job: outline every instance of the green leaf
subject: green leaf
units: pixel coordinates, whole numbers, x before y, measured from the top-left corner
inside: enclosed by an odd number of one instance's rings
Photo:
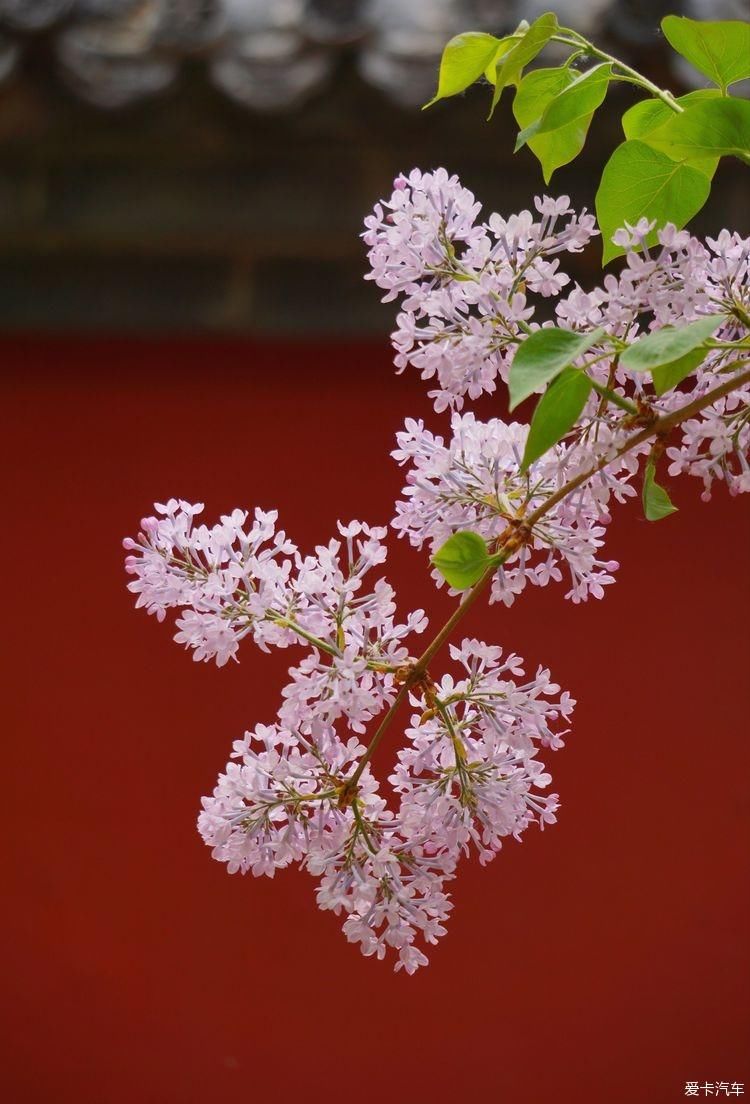
[[[656,395],[662,395],[676,386],[700,365],[705,358],[707,350],[702,348],[698,348],[686,354],[671,362],[652,369],[652,379]]]
[[[588,117],[601,105],[606,96],[613,69],[609,63],[596,65],[579,75],[547,108],[537,133],[541,134],[553,131],[572,122]]]
[[[564,67],[533,70],[522,78],[514,98],[513,113],[521,129],[527,128],[540,119],[549,103],[565,88],[575,80],[575,73]],[[574,123],[557,131],[537,137],[529,137],[526,143],[541,164],[545,181],[548,184],[554,171],[575,158],[584,146],[588,124]]]
[[[669,15],[662,20],[661,26],[666,38],[672,47],[725,92],[728,85],[750,76],[750,25],[741,21],[710,22]]]
[[[621,123],[625,137],[629,139],[642,138],[674,117],[676,113],[661,99],[654,97],[639,101],[629,108],[622,116]],[[721,92],[717,89],[699,89],[675,99],[677,103],[684,108],[703,100],[721,98]]]
[[[714,314],[680,327],[665,327],[642,337],[621,354],[620,363],[627,370],[639,372],[647,371],[651,372],[656,392],[660,395],[675,386],[700,364],[706,355],[706,350],[701,347],[725,319],[724,315]]]
[[[555,379],[561,372],[599,340],[604,331],[600,328],[588,333],[582,334],[556,327],[547,327],[530,334],[517,349],[511,368],[509,378],[510,408],[511,412],[530,395]]]
[[[680,114],[674,114],[665,124],[648,134],[646,140],[651,147],[662,151],[675,160],[685,160],[700,157],[716,157],[732,155],[745,159],[750,158],[750,102],[736,98],[718,98],[693,104]]]
[[[489,565],[489,557],[485,540],[479,535],[471,531],[462,531],[453,534],[430,559],[432,563],[452,588],[459,590],[467,589],[476,583]]]
[[[504,88],[512,83],[518,85],[523,68],[537,56],[558,29],[558,22],[554,13],[543,13],[528,28],[523,36],[505,55],[497,69],[495,77],[495,86],[489,115],[491,119]]]
[[[629,139],[643,139],[649,145],[648,135],[675,117],[675,112],[661,99],[655,97],[640,101],[627,110],[622,117],[621,121],[625,137]],[[721,98],[721,92],[717,89],[698,89],[677,99],[676,102],[684,108],[707,99]],[[687,162],[693,167],[706,174],[709,178],[713,176],[719,161],[719,157],[690,157]]]
[[[651,458],[646,465],[642,491],[642,500],[645,517],[650,521],[657,521],[677,511],[677,507],[673,505],[666,490],[655,481],[655,463]]]
[[[653,149],[640,140],[627,140],[615,149],[604,169],[595,201],[598,222],[603,238],[603,264],[626,251],[611,241],[612,235],[626,222],[634,226],[641,217],[656,221],[656,227],[646,237],[646,244],[654,244],[657,239],[657,229],[670,222],[681,228],[702,208],[710,192],[710,180],[702,171],[682,162],[676,162],[661,151]]]
[[[494,86],[496,82],[497,71],[497,67],[501,59],[514,47],[515,43],[513,39],[509,37],[500,40],[498,49],[496,53],[485,70],[484,75],[487,81]]]
[[[513,104],[513,113],[520,128],[527,127],[533,122],[541,117],[552,99],[576,79],[575,71],[564,67],[537,68],[525,75],[518,84]]]
[[[540,117],[533,121],[520,132],[515,147],[516,151],[532,139],[545,136],[558,138],[554,149],[557,159],[551,168],[543,162],[547,184],[554,169],[572,160],[583,146],[594,113],[604,100],[612,74],[611,64],[601,64],[594,67],[576,77],[554,97],[550,101]]]
[[[575,425],[583,410],[591,390],[591,381],[582,371],[567,366],[548,388],[537,405],[531,423],[522,462],[522,470],[526,470],[528,466],[545,453],[554,445]]]
[[[503,41],[491,35],[477,32],[466,32],[451,39],[444,48],[440,66],[437,92],[433,98],[425,107],[429,107],[440,99],[455,95],[463,91],[481,77],[494,59]]]

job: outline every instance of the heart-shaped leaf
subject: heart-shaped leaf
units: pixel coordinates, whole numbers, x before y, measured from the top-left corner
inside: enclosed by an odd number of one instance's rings
[[[626,139],[642,139],[649,145],[649,135],[666,124],[675,117],[675,112],[661,99],[655,97],[640,101],[627,110],[622,116],[621,123]],[[686,108],[704,100],[721,97],[721,92],[717,89],[698,89],[675,100],[681,107]],[[688,164],[712,178],[718,165],[719,158],[715,156],[687,158]]]
[[[626,223],[634,225],[642,218],[655,221],[656,227],[646,236],[646,245],[656,243],[658,229],[671,221],[679,230],[701,209],[708,197],[711,185],[707,175],[687,163],[675,161],[662,151],[653,149],[642,140],[627,140],[615,149],[604,169],[595,201],[597,216],[603,239],[603,264],[626,251],[611,240],[614,233]]]
[[[699,21],[684,17],[669,15],[662,20],[662,30],[673,49],[680,54],[724,91],[731,84],[750,76],[750,24],[738,20],[726,21]]]
[[[467,589],[476,583],[489,565],[489,557],[485,540],[478,534],[468,530],[454,533],[431,558],[431,562],[452,588],[459,590]]]

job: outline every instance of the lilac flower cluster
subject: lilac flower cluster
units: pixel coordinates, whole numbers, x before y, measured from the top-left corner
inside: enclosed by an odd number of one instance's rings
[[[567,197],[536,199],[534,211],[480,221],[480,205],[457,178],[440,169],[401,177],[365,224],[372,275],[387,301],[402,300],[393,341],[399,371],[412,364],[435,386],[429,393],[437,411],[450,411],[450,435],[437,435],[420,420],[407,419],[393,455],[406,472],[391,528],[415,547],[436,552],[454,533],[467,530],[482,537],[491,560],[490,600],[510,605],[526,586],[566,580],[566,596],[576,603],[603,596],[618,565],[602,553],[612,506],[636,495],[645,459],[652,469],[664,454],[671,474],[686,473],[701,479],[705,499],[718,479],[734,494],[750,491],[750,383],[716,388],[747,364],[750,353],[750,242],[725,231],[704,243],[669,225],[658,232],[658,246],[647,249],[648,222],[617,231],[625,262],[597,288],[586,292],[560,267],[563,254],[581,251],[597,232],[591,215],[573,212]],[[443,935],[452,904],[448,888],[461,858],[473,852],[486,864],[509,836],[518,839],[531,823],[554,824],[559,801],[537,752],[561,747],[574,704],[542,667],[526,678],[520,658],[471,638],[449,648],[455,671],[434,679],[429,668],[448,629],[419,657],[412,654],[412,639],[428,626],[422,609],[397,620],[394,590],[376,570],[385,562],[387,529],[340,523],[338,538],[304,556],[278,527],[276,512],[234,510],[211,528],[197,521],[203,506],[172,499],[143,521],[137,539],[124,541],[136,604],[161,620],[174,609],[178,640],[199,660],[234,661],[245,637],[261,648],[301,646],[305,653],[290,671],[273,724],[259,724],[237,743],[212,795],[204,798],[198,824],[202,837],[229,871],[271,876],[295,862],[317,879],[317,905],[342,916],[344,933],[365,955],[383,958],[390,948],[408,974],[428,961],[423,948]],[[586,403],[569,431],[525,462],[530,426],[493,417],[483,422],[463,406],[508,380],[518,350],[529,336],[550,325],[591,338],[571,365],[588,374]],[[657,388],[648,370],[635,371],[624,354],[637,338],[709,316],[718,316],[712,337],[672,389]],[[370,758],[404,698],[413,708],[386,795],[372,771]],[[536,309],[545,302],[545,322],[535,320]]]
[[[366,749],[357,737],[394,699],[399,683],[414,662],[405,641],[427,627],[421,609],[396,623],[393,590],[381,576],[366,592],[363,578],[385,560],[384,530],[356,522],[339,526],[341,538],[304,557],[276,526],[276,514],[257,510],[250,526],[245,512],[236,510],[211,528],[195,523],[203,506],[174,500],[156,506],[157,516],[143,519],[137,539],[125,541],[137,604],[162,620],[170,608],[178,611],[176,640],[193,649],[194,658],[225,663],[247,636],[263,649],[297,643],[308,650],[297,666],[291,667],[275,723],[258,726],[237,743],[212,795],[205,798],[197,827],[215,857],[233,871],[269,876],[295,862],[318,878],[317,905],[344,916],[344,934],[366,954],[382,958],[390,946],[397,954],[396,966],[410,973],[428,960],[416,942],[435,943],[452,906],[446,887],[469,840],[480,841],[483,857],[498,849],[501,835],[519,835],[531,822],[552,823],[556,801],[537,792],[550,781],[535,757],[537,746],[562,746],[549,726],[569,714],[572,704],[543,670],[520,686],[510,677],[523,675],[520,660],[470,640],[455,654],[470,677],[413,687],[411,703],[434,719],[413,717],[409,735],[417,755],[403,758],[394,777],[394,809],[384,799],[367,763],[350,786]],[[469,763],[473,790],[453,793],[451,762],[462,778]],[[439,703],[445,718],[456,717],[451,745],[434,713]],[[441,791],[440,803],[428,800],[431,783]]]
[[[494,419],[481,423],[472,413],[454,414],[451,420],[452,436],[448,443],[425,428],[421,421],[407,420],[405,429],[397,434],[398,447],[392,455],[402,464],[410,463],[402,500],[397,501],[393,528],[419,549],[427,542],[433,552],[454,532],[469,529],[480,534],[491,544],[527,512],[543,502],[578,470],[581,458],[562,447],[545,455],[522,476],[520,467],[528,426]],[[566,596],[577,602],[603,595],[603,587],[613,582],[617,562],[598,559],[606,524],[611,519],[606,507],[611,495],[620,501],[636,492],[630,482],[633,467],[624,463],[616,473],[608,469],[536,524],[529,539],[498,568],[492,580],[491,599],[510,605],[527,584],[543,586],[562,579],[562,566],[568,571],[570,588]],[[433,575],[440,586],[443,578],[435,571]]]
[[[655,224],[645,220],[617,232],[615,239],[627,252],[621,273],[605,275],[602,286],[587,293],[559,267],[562,254],[579,252],[598,234],[592,214],[572,210],[568,196],[534,198],[537,219],[528,209],[506,219],[495,213],[478,223],[481,207],[469,190],[443,168],[427,174],[417,169],[396,179],[391,197],[378,203],[364,224],[371,279],[385,291],[384,303],[403,297],[393,341],[399,371],[412,363],[426,379],[436,379],[439,387],[429,392],[437,411],[462,408],[465,401],[495,390],[497,376],[506,380],[517,346],[540,325],[533,320],[540,302],[552,299],[557,325],[584,332],[602,326],[608,337],[594,347],[611,350],[593,365],[600,379],[607,379],[623,341],[632,342],[641,332],[684,323],[715,311],[727,313],[727,325],[717,336],[731,338],[750,329],[749,240],[725,231],[704,243],[669,224],[659,231],[659,248],[649,250],[644,241]],[[622,386],[642,388],[648,383],[622,372],[615,377]],[[717,371],[716,357],[707,360],[702,373]]]
[[[137,596],[136,606],[164,621],[168,609],[180,609],[175,640],[194,650],[195,661],[215,659],[219,667],[235,657],[241,639],[249,633],[266,652],[270,645],[286,646],[296,638],[284,624],[284,616],[294,599],[288,588],[295,546],[275,529],[277,513],[256,510],[253,524],[246,530],[247,514],[237,509],[212,527],[194,524],[204,505],[171,499],[165,504],[155,504],[159,516],[143,518],[137,540],[128,539],[123,543],[130,554],[126,559],[126,571],[136,577],[127,588]]]
[[[405,836],[421,839],[428,850],[453,854],[475,846],[483,863],[493,858],[507,835],[518,839],[529,823],[555,824],[558,795],[544,796],[536,792],[547,787],[552,779],[536,756],[536,746],[563,747],[562,733],[549,726],[569,718],[575,702],[550,679],[549,671],[539,668],[534,678],[520,685],[514,679],[523,675],[522,660],[512,653],[502,661],[502,649],[466,638],[460,646],[450,645],[450,656],[461,665],[465,676],[457,680],[446,674],[427,696],[430,705],[423,714],[414,716],[406,734],[410,743],[399,752],[397,767],[390,780],[401,799],[401,815]]]
[[[416,169],[396,180],[391,198],[378,204],[366,221],[365,243],[369,246],[370,278],[385,291],[384,302],[404,296],[393,340],[399,370],[412,363],[426,380],[437,379],[438,388],[429,392],[438,411],[451,407],[461,410],[466,395],[472,399],[496,389],[496,376],[505,377],[517,342],[533,312],[527,290],[544,298],[558,295],[571,278],[559,271],[559,253],[581,251],[596,232],[593,215],[573,213],[567,197],[537,199],[538,220],[528,210],[505,219],[494,213],[486,223],[476,224],[481,207],[472,194],[442,168],[427,174]]]
[[[535,756],[538,746],[561,747],[561,734],[549,727],[569,717],[574,703],[540,668],[535,677],[519,685],[512,677],[524,674],[519,657],[511,656],[501,665],[501,650],[468,639],[451,654],[464,666],[467,677],[456,682],[450,676],[410,697],[417,711],[407,733],[412,747],[402,752],[392,782],[399,804],[389,808],[367,764],[351,794],[347,787],[365,749],[353,736],[347,740],[313,713],[295,727],[259,726],[234,746],[233,756],[211,797],[204,798],[198,827],[214,858],[227,863],[228,871],[270,876],[295,861],[319,879],[317,905],[345,916],[344,931],[349,941],[358,943],[363,954],[383,958],[389,947],[397,951],[396,967],[411,973],[428,959],[415,942],[436,943],[453,904],[446,889],[461,856],[473,840],[484,862],[500,848],[502,837],[512,834],[517,838],[531,823],[553,823],[558,798],[540,793],[551,779]]]
[[[136,604],[163,621],[168,609],[178,609],[176,641],[194,650],[194,660],[215,660],[219,667],[235,657],[241,640],[249,635],[263,651],[312,638],[321,650],[334,656],[337,682],[367,683],[369,665],[379,662],[396,667],[408,654],[400,641],[411,632],[422,632],[427,623],[422,610],[409,615],[405,624],[394,623],[394,591],[384,579],[379,579],[371,593],[361,593],[364,575],[386,559],[385,528],[372,528],[356,521],[338,527],[346,545],[344,559],[340,540],[316,549],[315,556],[302,557],[283,531],[276,531],[277,512],[256,509],[253,523],[247,527],[248,514],[238,508],[211,527],[194,523],[204,506],[173,499],[155,506],[159,516],[142,519],[137,539],[126,538],[126,570],[135,577],[128,587],[137,597]],[[305,702],[305,687],[331,676],[309,663],[295,673],[298,700]],[[352,705],[352,718],[359,716]]]
[[[667,471],[671,477],[683,473],[700,477],[705,487],[701,497],[705,501],[710,500],[712,484],[716,479],[725,482],[732,495],[750,492],[750,465],[747,460],[750,449],[750,388],[745,387],[734,392],[710,406],[698,417],[684,421],[681,444],[667,448],[667,454],[671,462]]]
[[[421,422],[408,418],[393,455],[408,471],[392,526],[415,547],[436,551],[453,532],[469,529],[483,535],[492,546],[580,473],[602,466],[592,479],[555,505],[494,575],[490,600],[510,604],[527,584],[542,585],[568,577],[567,597],[574,602],[602,596],[618,563],[601,555],[611,504],[635,495],[634,479],[651,442],[617,455],[632,430],[707,394],[727,371],[742,363],[740,345],[750,331],[750,242],[726,231],[704,243],[670,225],[659,231],[659,246],[650,250],[644,243],[653,224],[645,221],[617,232],[615,239],[627,252],[620,273],[605,275],[602,286],[586,292],[559,267],[560,255],[581,250],[596,232],[592,216],[571,210],[568,198],[537,197],[534,209],[505,219],[494,213],[480,223],[480,205],[456,177],[441,168],[432,173],[413,172],[396,180],[391,198],[376,205],[363,236],[369,248],[370,277],[385,291],[384,302],[403,297],[393,341],[399,371],[411,363],[438,386],[429,393],[437,411],[453,409],[450,439],[436,435]],[[533,321],[542,300],[554,301],[555,325],[574,332],[601,334],[578,362],[596,384],[572,432],[523,472],[521,463],[530,427],[496,418],[484,422],[460,412],[466,400],[495,390],[497,377],[507,379],[517,350],[529,334],[554,323]],[[670,474],[686,473],[701,477],[707,499],[714,479],[723,480],[733,494],[750,490],[750,384],[746,384],[684,423],[666,448]],[[622,351],[640,336],[714,314],[724,314],[714,345],[682,386],[658,396],[647,373],[629,371],[619,362]],[[619,402],[603,401],[600,388],[606,388]]]

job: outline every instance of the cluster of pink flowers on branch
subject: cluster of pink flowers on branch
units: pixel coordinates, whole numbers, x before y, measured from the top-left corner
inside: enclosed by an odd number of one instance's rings
[[[386,291],[384,301],[404,296],[393,339],[399,370],[412,363],[426,380],[436,379],[438,387],[430,392],[437,410],[462,407],[466,396],[472,399],[496,390],[496,377],[507,378],[507,368],[524,326],[533,315],[526,290],[548,297],[558,295],[571,279],[559,270],[559,253],[580,252],[596,232],[593,215],[573,213],[567,197],[537,199],[538,220],[528,210],[505,219],[494,213],[486,223],[477,224],[481,206],[470,192],[443,168],[427,174],[417,169],[396,180],[391,198],[378,204],[365,222],[364,242],[369,246],[370,278]]]
[[[433,944],[442,933],[452,903],[445,889],[470,841],[474,841],[484,861],[498,850],[505,835],[519,836],[530,823],[553,823],[557,798],[541,793],[551,779],[535,756],[539,746],[562,747],[561,734],[550,727],[569,716],[574,703],[554,685],[545,669],[520,685],[514,679],[524,673],[517,655],[500,664],[501,649],[466,640],[452,655],[462,663],[468,677],[457,681],[446,675],[439,685],[423,685],[410,696],[416,710],[408,734],[412,750],[402,752],[392,783],[399,804],[392,808],[383,797],[367,763],[354,789],[348,785],[366,749],[353,737],[347,739],[312,713],[294,729],[279,724],[258,727],[235,745],[232,758],[212,795],[204,799],[198,827],[215,858],[226,863],[229,870],[270,876],[295,861],[319,879],[318,906],[345,915],[344,932],[366,954],[383,958],[389,946],[398,952],[396,967],[411,972],[428,960],[415,940]]]
[[[704,490],[701,496],[704,501],[710,500],[712,484],[715,480],[724,481],[732,494],[750,493],[750,465],[747,460],[750,449],[750,387],[733,392],[704,410],[699,417],[689,419],[683,424],[681,442],[677,445],[668,447],[666,451],[670,462],[668,472],[671,477],[685,473],[703,480]],[[703,387],[708,382],[704,378]]]
[[[413,687],[410,699],[417,710],[409,734],[417,754],[401,760],[394,779],[395,808],[384,799],[367,763],[350,786],[366,750],[356,735],[390,705],[414,662],[404,641],[427,627],[423,611],[412,612],[403,624],[394,622],[393,591],[382,577],[365,593],[362,578],[385,559],[384,531],[355,522],[339,527],[342,538],[303,556],[276,526],[276,514],[257,511],[252,526],[238,509],[210,529],[194,522],[203,507],[174,499],[157,507],[159,515],[144,520],[137,540],[127,540],[127,564],[140,605],[161,618],[170,607],[179,611],[177,640],[194,648],[195,657],[223,662],[247,635],[262,647],[298,643],[307,653],[290,674],[274,724],[258,726],[234,745],[233,755],[199,817],[199,832],[229,871],[269,876],[295,862],[318,878],[317,904],[345,916],[344,931],[365,953],[382,957],[390,946],[397,952],[397,965],[411,972],[427,960],[415,940],[432,943],[441,935],[452,903],[445,889],[469,840],[474,839],[484,855],[496,851],[504,834],[519,835],[531,822],[552,822],[556,800],[538,793],[550,780],[535,757],[538,746],[562,746],[550,728],[573,707],[544,670],[520,686],[513,679],[523,673],[517,655],[500,664],[500,651],[468,640],[456,654],[468,676],[460,682],[446,676],[437,687],[426,681]],[[453,742],[446,748],[441,728],[420,715],[439,707],[455,720]],[[187,640],[184,625],[206,616],[221,624]],[[441,794],[438,803],[424,799],[427,770]],[[472,779],[472,788],[453,792],[450,771]]]
[[[627,250],[621,270],[586,292],[561,267],[561,258],[584,248],[597,232],[591,215],[573,212],[567,197],[536,199],[534,211],[480,221],[481,207],[457,178],[442,169],[397,178],[392,196],[377,205],[364,231],[374,279],[388,301],[402,299],[393,341],[399,370],[411,364],[436,385],[430,393],[437,411],[450,411],[449,435],[437,435],[420,420],[407,419],[393,455],[406,473],[390,528],[417,548],[429,547],[437,583],[470,593],[420,656],[412,642],[428,625],[422,609],[397,619],[394,590],[379,571],[386,559],[386,530],[355,521],[340,527],[337,538],[305,555],[278,529],[276,512],[235,510],[211,527],[198,522],[203,506],[172,499],[143,521],[137,538],[125,540],[131,589],[141,606],[160,620],[175,610],[178,641],[197,659],[226,664],[247,637],[261,648],[298,646],[304,653],[291,668],[273,723],[259,724],[237,743],[212,795],[204,799],[198,831],[228,871],[269,876],[295,862],[317,879],[317,905],[342,916],[345,935],[367,955],[396,954],[396,967],[411,973],[427,961],[423,948],[442,936],[452,905],[448,888],[461,857],[476,852],[483,864],[532,823],[554,824],[559,801],[537,752],[561,748],[574,703],[542,666],[528,678],[518,656],[470,638],[450,647],[454,671],[435,676],[436,654],[487,583],[491,600],[509,605],[528,586],[564,581],[573,603],[603,596],[618,565],[602,553],[612,509],[642,490],[646,515],[654,520],[674,510],[654,473],[665,454],[670,473],[698,476],[708,498],[717,479],[735,493],[750,491],[750,289],[750,243],[726,232],[704,243],[669,225],[659,231],[657,248],[645,247],[651,224],[623,227],[616,239]],[[508,383],[512,407],[544,390],[529,425],[463,411],[465,402],[497,388],[498,379]],[[372,772],[372,757],[403,701],[412,711],[386,793]]]
[[[560,446],[533,463],[525,475],[519,471],[529,426],[495,419],[480,422],[473,413],[453,414],[451,421],[452,436],[448,442],[426,429],[423,423],[409,419],[397,437],[398,447],[392,455],[402,464],[410,464],[402,499],[397,502],[393,528],[419,549],[426,543],[434,553],[454,532],[473,529],[491,543],[501,536],[508,524],[545,501],[581,468],[581,452]],[[499,566],[492,579],[490,598],[510,605],[527,584],[542,585],[563,579],[562,568],[566,569],[571,587],[565,596],[576,602],[603,595],[603,587],[613,582],[617,562],[597,557],[610,516],[607,506],[611,496],[619,502],[636,493],[631,481],[635,466],[631,457],[623,457],[616,472],[609,467],[571,498],[563,501],[536,525],[528,541]],[[443,581],[436,569],[432,574],[440,586]]]
[[[464,402],[496,389],[498,377],[506,381],[517,348],[529,333],[552,322],[537,323],[533,318],[543,302],[545,319],[553,308],[557,324],[579,332],[603,328],[603,339],[592,348],[606,352],[591,368],[606,382],[624,342],[632,343],[642,332],[685,322],[720,311],[728,315],[722,335],[730,339],[748,332],[750,313],[748,282],[750,242],[726,231],[704,243],[669,224],[659,232],[660,248],[649,250],[644,241],[655,224],[644,221],[614,236],[628,250],[621,273],[606,275],[601,287],[586,292],[559,267],[562,254],[579,252],[598,234],[592,214],[572,210],[568,196],[535,198],[536,219],[528,209],[506,219],[495,213],[478,223],[481,207],[469,190],[442,168],[426,174],[417,169],[395,181],[392,197],[377,204],[363,234],[371,267],[368,277],[385,290],[384,303],[403,296],[392,339],[399,371],[412,363],[427,380],[436,379],[438,387],[430,392],[436,410],[462,409]],[[647,382],[615,367],[616,383],[642,390]],[[703,373],[719,369],[723,358],[714,356],[704,365]]]
[[[365,677],[371,666],[381,664],[394,669],[409,655],[401,641],[411,632],[422,632],[427,623],[422,610],[411,613],[404,624],[394,622],[394,591],[382,577],[368,594],[363,591],[364,576],[386,559],[385,528],[373,528],[356,521],[338,527],[342,537],[316,549],[313,556],[302,557],[283,531],[276,531],[277,511],[255,510],[253,523],[248,526],[248,512],[236,509],[212,527],[194,524],[204,505],[173,499],[155,506],[159,516],[143,518],[137,539],[126,538],[126,570],[135,577],[128,587],[137,597],[136,604],[162,621],[170,609],[178,610],[176,641],[193,650],[194,660],[215,660],[220,667],[236,654],[241,640],[249,635],[263,651],[305,640],[313,642],[319,651],[332,655],[337,665],[337,679]],[[306,686],[316,679],[315,667],[308,664],[298,672],[298,696],[304,704]]]
[[[421,715],[415,715],[406,733],[409,743],[398,753],[398,765],[390,780],[401,799],[401,815],[406,835],[429,840],[431,849],[467,850],[473,843],[483,863],[494,857],[508,834],[518,838],[530,822],[555,824],[558,795],[544,796],[536,791],[546,788],[552,779],[535,755],[537,746],[562,748],[564,731],[554,731],[551,726],[569,718],[575,702],[552,681],[548,671],[539,667],[534,678],[520,685],[514,679],[523,675],[522,660],[512,653],[502,661],[502,648],[467,639],[460,646],[450,645],[450,656],[462,666],[464,677],[457,680],[448,674],[427,689],[423,699],[429,706]]]
[[[417,170],[396,180],[391,198],[377,205],[364,233],[374,281],[385,290],[384,301],[404,297],[392,340],[399,370],[411,363],[440,385],[430,393],[437,411],[453,408],[450,439],[435,434],[420,421],[408,419],[393,456],[408,469],[402,500],[396,504],[395,529],[414,546],[436,552],[452,533],[472,529],[492,544],[513,524],[541,506],[579,473],[603,464],[594,478],[557,503],[493,577],[490,599],[510,604],[526,585],[568,579],[567,596],[575,602],[602,596],[618,564],[601,553],[612,506],[637,493],[634,480],[652,442],[618,455],[632,430],[671,413],[690,400],[702,397],[738,364],[750,330],[750,242],[726,231],[704,243],[670,225],[662,229],[655,250],[644,245],[652,224],[645,222],[619,231],[615,239],[628,250],[620,273],[605,275],[602,286],[586,292],[558,267],[561,254],[578,251],[596,232],[591,216],[572,212],[568,197],[535,199],[536,218],[528,210],[506,220],[495,214],[480,222],[481,207],[457,178],[440,169],[428,174]],[[517,352],[532,334],[552,327],[593,338],[572,365],[585,369],[592,385],[578,417],[562,439],[528,465],[521,463],[529,436],[529,425],[459,413],[465,402],[510,377]],[[715,479],[723,480],[733,494],[750,490],[750,385],[745,384],[686,421],[668,443],[669,474],[688,473],[702,478],[706,499]],[[657,389],[647,373],[631,369],[622,354],[642,336],[712,317],[718,318],[711,348],[702,349],[693,372],[677,388]],[[546,299],[554,302],[554,320],[538,322],[534,314]]]
[[[203,505],[172,499],[165,504],[155,504],[159,516],[143,518],[137,540],[126,539],[126,570],[135,577],[128,587],[137,597],[136,605],[163,621],[168,609],[180,609],[175,640],[193,649],[195,661],[214,659],[219,667],[235,656],[241,640],[249,634],[264,651],[271,645],[286,646],[296,638],[284,624],[284,617],[295,604],[289,585],[295,547],[282,531],[276,532],[277,513],[257,510],[252,524],[246,529],[247,513],[237,509],[212,527],[195,524],[195,519],[203,510]]]

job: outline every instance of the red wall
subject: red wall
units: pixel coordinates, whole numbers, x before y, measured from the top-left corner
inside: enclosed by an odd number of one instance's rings
[[[93,341],[4,342],[5,694],[4,843],[10,851],[4,913],[8,967],[2,1072],[10,1104],[193,1104],[217,1101],[498,1101],[669,1102],[683,1099],[685,1080],[750,1080],[745,1052],[748,968],[748,748],[746,688],[749,538],[746,505],[721,493],[706,507],[693,480],[673,487],[680,514],[652,526],[632,504],[614,519],[608,553],[623,565],[604,602],[576,608],[562,599],[563,588],[527,593],[512,610],[480,608],[466,630],[545,663],[580,702],[567,749],[547,756],[563,803],[558,826],[510,844],[489,868],[466,864],[455,886],[456,910],[430,967],[410,979],[360,955],[340,935],[338,918],[316,911],[310,878],[293,870],[270,881],[228,876],[210,857],[193,828],[200,797],[211,789],[235,737],[274,714],[290,654],[263,655],[248,646],[240,665],[221,670],[193,662],[170,641],[170,629],[134,610],[125,586],[120,542],[154,501],[173,495],[205,501],[209,518],[238,505],[278,506],[285,526],[304,549],[329,538],[338,518],[389,519],[401,474],[387,454],[403,417],[418,414],[438,423],[414,374],[393,376],[387,347]],[[427,603],[442,619],[450,601],[432,592],[423,558],[399,541],[388,572],[410,607]]]

